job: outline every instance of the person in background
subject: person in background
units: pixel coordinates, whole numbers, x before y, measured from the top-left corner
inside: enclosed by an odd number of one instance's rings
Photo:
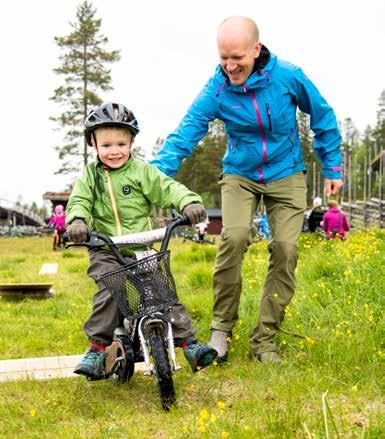
[[[66,219],[66,215],[64,211],[64,206],[60,204],[55,206],[53,215],[49,221],[48,225],[54,228],[55,232],[53,243],[53,251],[65,245],[64,241],[63,236],[66,231],[66,227],[65,225]]]
[[[242,261],[249,242],[252,220],[262,194],[272,234],[269,244],[270,259],[259,310],[259,320],[250,338],[250,355],[261,362],[274,363],[282,362],[274,339],[284,318],[285,310],[295,293],[295,270],[297,262],[297,239],[302,229],[306,200],[305,164],[301,147],[296,116],[298,109],[310,115],[310,126],[314,134],[314,149],[322,165],[326,195],[337,194],[342,186],[341,171],[340,133],[334,112],[315,86],[300,68],[279,58],[260,42],[258,26],[251,18],[238,16],[227,18],[220,24],[217,35],[219,63],[214,74],[205,85],[174,132],[169,135],[151,163],[167,175],[174,176],[183,160],[193,153],[194,148],[207,132],[211,121],[218,119],[224,122],[227,138],[227,149],[223,159],[223,173],[218,183],[221,187],[223,230],[216,257],[213,281],[214,289],[214,301],[210,345],[218,351],[218,359],[225,361],[228,353],[228,340],[237,321],[242,285]]]
[[[308,226],[309,232],[313,233],[318,231],[322,231],[321,223],[323,218],[323,215],[327,212],[325,211],[327,210],[322,207],[322,199],[319,197],[315,197],[313,201],[313,207],[310,213],[308,220]]]
[[[323,216],[322,227],[326,234],[326,239],[331,239],[338,238],[342,240],[346,240],[345,233],[350,230],[350,229],[345,213],[341,211],[338,207],[338,203],[334,200],[330,200],[327,204],[328,208],[327,212]]]

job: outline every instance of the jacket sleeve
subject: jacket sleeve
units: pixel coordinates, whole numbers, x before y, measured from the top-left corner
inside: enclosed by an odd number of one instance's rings
[[[191,203],[202,203],[201,197],[197,194],[191,191],[186,187],[172,178],[167,176],[152,165],[146,165],[144,168],[144,178],[142,179],[141,186],[143,193],[150,202],[155,205],[162,208],[175,208],[180,212],[182,212],[185,206]]]
[[[322,171],[325,178],[332,179],[341,179],[343,168],[340,148],[341,138],[336,118],[333,110],[319,92],[315,86],[299,67],[295,67],[293,86],[295,96],[300,110],[310,115],[310,126],[314,134],[314,148],[316,153],[322,164]]]
[[[75,218],[79,218],[84,220],[89,226],[91,222],[91,213],[93,202],[93,196],[90,183],[90,167],[86,166],[84,169],[83,174],[78,178],[72,191],[66,208],[66,226],[68,226]]]
[[[161,149],[150,163],[169,176],[174,176],[178,170],[183,159],[191,155],[195,147],[208,131],[208,124],[216,118],[217,108],[217,101],[215,97],[215,88],[214,79],[211,78],[189,108],[176,130],[167,137]]]

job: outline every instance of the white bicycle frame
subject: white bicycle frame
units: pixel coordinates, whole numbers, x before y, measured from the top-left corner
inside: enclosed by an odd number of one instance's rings
[[[111,240],[116,244],[141,244],[149,246],[151,244],[162,241],[163,238],[166,232],[166,227],[157,229],[149,231],[141,232],[118,236],[111,237]],[[143,351],[145,364],[146,368],[143,375],[154,375],[154,367],[150,357],[148,341],[144,335],[142,327],[150,323],[159,323],[164,325],[164,320],[145,316],[140,319],[138,326],[138,334]],[[173,336],[172,326],[170,322],[167,322],[167,337],[168,351],[171,362],[172,370],[174,372],[181,369],[181,366],[177,365]],[[138,260],[156,253],[154,250],[147,250],[143,251],[134,251],[135,255]]]

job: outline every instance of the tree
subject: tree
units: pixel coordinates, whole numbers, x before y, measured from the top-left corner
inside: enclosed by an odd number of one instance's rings
[[[214,207],[219,208],[221,203],[220,189],[218,183],[222,170],[222,159],[226,149],[227,140],[223,123],[216,119],[214,122],[210,123],[209,130],[206,136],[199,142],[192,155],[184,160],[175,178],[182,183],[195,192],[199,193],[202,197],[206,207]]]
[[[83,132],[83,124],[90,107],[98,105],[103,101],[98,94],[98,90],[107,91],[112,89],[110,70],[106,68],[105,64],[117,61],[120,57],[118,50],[108,52],[102,48],[108,41],[107,37],[100,34],[101,20],[95,18],[96,10],[92,8],[92,4],[86,0],[77,7],[76,22],[70,24],[73,30],[68,36],[60,37],[55,37],[55,42],[63,52],[60,56],[61,66],[55,69],[54,72],[64,77],[64,84],[56,88],[51,99],[65,108],[61,115],[49,118],[58,124],[60,128],[65,129],[65,144],[54,148],[59,154],[59,159],[63,161],[57,173],[65,174],[79,171],[82,161],[85,166],[88,161],[88,149]]]

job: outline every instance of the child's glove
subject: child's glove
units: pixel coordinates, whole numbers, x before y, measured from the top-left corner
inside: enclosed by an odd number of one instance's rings
[[[79,219],[76,219],[68,226],[67,231],[68,240],[77,243],[85,242],[88,241],[88,237],[89,231],[87,226],[83,220],[78,218]]]
[[[188,218],[191,224],[196,224],[201,222],[205,220],[207,216],[207,215],[206,211],[203,205],[198,203],[193,203],[186,206],[185,206],[182,213]]]

